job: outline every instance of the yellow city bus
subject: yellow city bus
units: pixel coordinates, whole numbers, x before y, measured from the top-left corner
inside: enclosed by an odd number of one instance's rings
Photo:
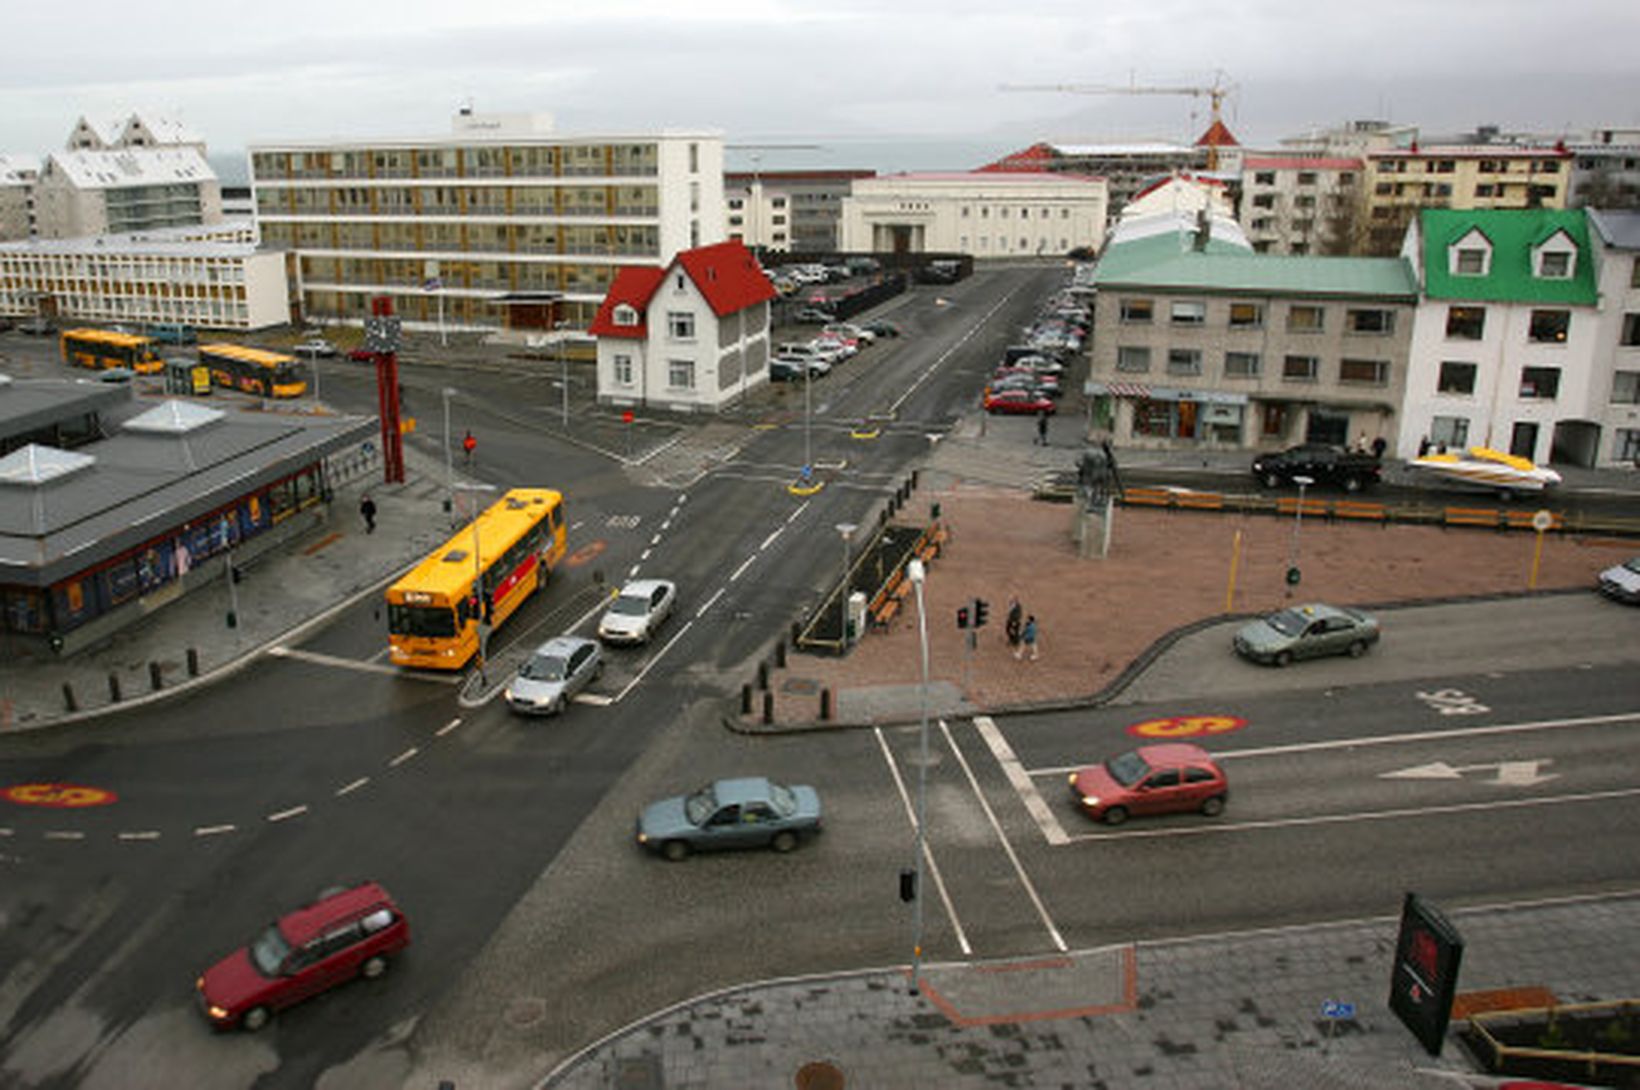
[[[303,367],[295,357],[277,352],[231,344],[209,344],[198,347],[198,362],[210,370],[212,381],[218,386],[258,395],[284,398],[301,396],[307,390]]]
[[[511,489],[386,591],[391,662],[399,666],[451,670],[463,668],[479,651],[479,620],[485,616],[493,627],[501,624],[541,585],[565,554],[566,532],[562,494],[552,489]]]
[[[89,328],[64,330],[59,341],[64,363],[99,370],[122,367],[140,374],[151,374],[161,371],[165,361],[155,352],[153,340],[147,336]]]

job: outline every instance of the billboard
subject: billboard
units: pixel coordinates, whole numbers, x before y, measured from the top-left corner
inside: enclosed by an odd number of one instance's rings
[[[1411,892],[1406,893],[1393,965],[1389,1006],[1432,1056],[1440,1055],[1450,1018],[1464,945],[1461,936],[1440,911]]]

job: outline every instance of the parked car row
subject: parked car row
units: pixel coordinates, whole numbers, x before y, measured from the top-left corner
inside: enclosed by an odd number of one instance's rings
[[[1035,321],[1025,329],[1021,342],[1006,348],[1001,361],[988,381],[984,393],[984,409],[990,413],[1033,415],[1054,413],[1063,392],[1063,384],[1068,364],[1081,349],[1090,319],[1087,304],[1062,289],[1048,298]]]
[[[791,296],[803,288],[845,281],[853,277],[874,274],[881,270],[881,263],[871,257],[851,257],[841,260],[790,264],[764,269],[765,274],[779,293],[784,296]]]
[[[805,341],[786,342],[777,346],[774,358],[770,361],[770,381],[786,381],[825,376],[834,367],[853,357],[882,338],[899,336],[899,329],[887,320],[876,319],[860,323],[828,321],[815,336]]]

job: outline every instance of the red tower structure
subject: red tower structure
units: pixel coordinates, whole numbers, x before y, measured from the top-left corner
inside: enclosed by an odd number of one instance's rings
[[[402,483],[405,479],[399,386],[396,354],[400,324],[393,311],[392,299],[387,296],[376,296],[371,299],[371,318],[366,321],[366,346],[374,352],[377,376],[379,416],[382,438],[384,483]]]

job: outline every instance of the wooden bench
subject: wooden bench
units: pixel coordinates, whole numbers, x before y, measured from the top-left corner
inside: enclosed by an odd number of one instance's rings
[[[874,598],[868,607],[868,613],[872,624],[877,627],[887,627],[902,606],[905,599],[912,589],[910,580],[905,577],[902,571],[896,571]]]
[[[1500,513],[1497,509],[1484,508],[1446,507],[1443,513],[1443,522],[1445,526],[1471,526],[1489,528],[1501,528],[1504,524],[1500,517]]]
[[[1537,511],[1512,511],[1505,512],[1505,526],[1512,530],[1534,530],[1533,521]],[[1550,531],[1558,532],[1564,530],[1564,519],[1562,515],[1551,511]]]
[[[1122,490],[1121,500],[1124,505],[1171,507],[1173,502],[1171,490],[1163,488],[1130,488]]]
[[[1279,514],[1297,516],[1302,509],[1303,516],[1318,517],[1327,517],[1330,505],[1328,500],[1306,497],[1301,500],[1296,497],[1280,497],[1277,501],[1277,509]]]
[[[1224,501],[1222,494],[1216,493],[1188,491],[1174,493],[1174,502],[1177,507],[1183,509],[1219,511],[1223,509]]]
[[[890,595],[884,595],[879,603],[869,611],[872,624],[880,628],[887,628],[901,606],[901,599]]]
[[[1348,500],[1338,500],[1333,502],[1332,511],[1333,518],[1340,519],[1375,521],[1388,525],[1388,512],[1383,504]]]

